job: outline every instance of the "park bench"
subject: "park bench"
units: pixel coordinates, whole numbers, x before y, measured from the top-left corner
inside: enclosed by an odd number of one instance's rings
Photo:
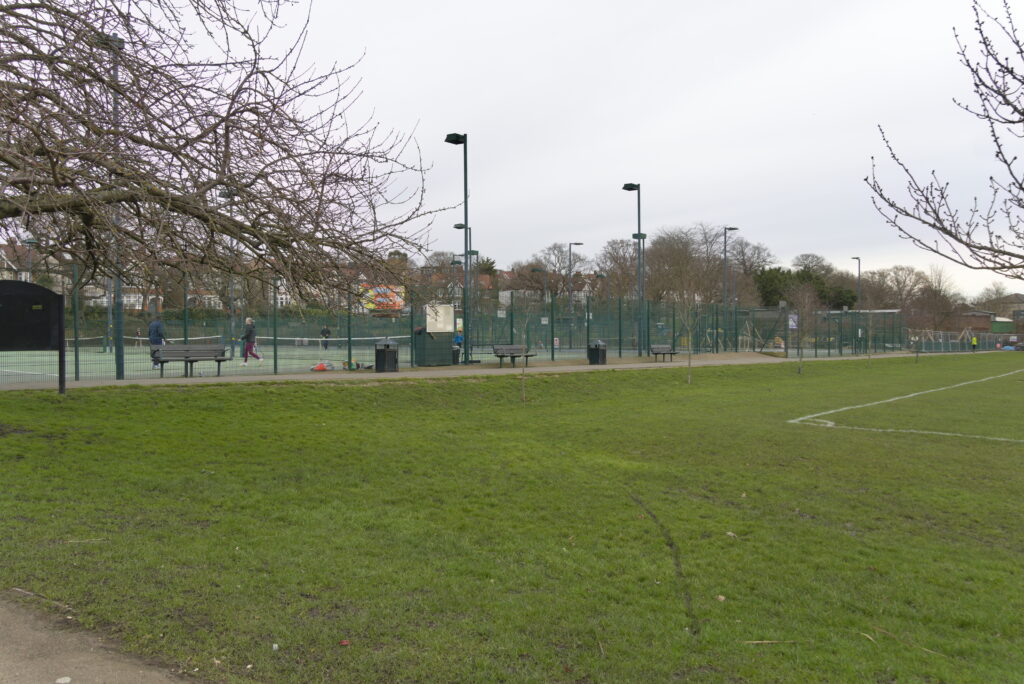
[[[217,365],[217,376],[220,376],[221,363],[228,360],[225,345],[217,343],[213,344],[200,344],[150,345],[153,353],[153,362],[160,365],[160,378],[164,377],[164,364],[174,362],[183,362],[185,366],[185,378],[194,375],[194,364],[201,361],[215,361]]]
[[[493,353],[499,360],[499,367],[503,367],[503,362],[504,358],[510,358],[512,362],[512,366],[515,367],[516,359],[521,358],[525,359],[524,363],[528,366],[528,358],[537,355],[531,352],[523,345],[493,345]]]
[[[651,345],[649,351],[650,355],[654,355],[657,362],[659,354],[663,360],[666,356],[669,357],[679,352],[673,349],[671,345]]]

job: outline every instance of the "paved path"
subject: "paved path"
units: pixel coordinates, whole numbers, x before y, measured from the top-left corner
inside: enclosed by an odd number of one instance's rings
[[[80,629],[67,617],[25,604],[33,598],[12,590],[0,593],[0,684],[181,684],[184,680],[171,674],[170,670],[120,653],[113,641],[100,635]]]
[[[180,684],[184,681],[167,668],[122,654],[118,651],[116,642],[102,635],[80,629],[68,616],[42,609],[54,603],[18,589],[0,590],[0,684]],[[372,382],[523,373],[523,368],[500,368],[484,365],[480,366],[403,370],[397,373],[331,372],[288,375],[179,378],[157,378],[118,383],[109,380],[69,383],[69,391],[82,387],[110,386],[115,384],[150,385],[296,381]],[[528,374],[559,372],[606,372],[630,370],[650,370],[686,367],[686,359],[669,362],[646,362],[635,357],[620,359],[616,357],[606,366],[592,366],[581,364],[536,363],[524,370]],[[787,363],[786,359],[755,353],[730,353],[693,357],[693,366],[732,365],[760,363]],[[52,390],[52,383],[39,387]],[[1,384],[2,389],[17,389]]]
[[[524,369],[521,363],[515,368],[507,366],[500,368],[493,362],[467,366],[401,368],[397,373],[378,373],[371,371],[348,371],[308,372],[293,374],[251,374],[226,376],[180,377],[151,377],[119,381],[111,379],[93,379],[67,382],[68,392],[76,388],[135,385],[149,386],[154,385],[237,383],[292,381],[319,382],[367,382],[460,377],[471,375],[497,375],[523,373]],[[657,369],[687,367],[686,356],[674,360],[657,362],[646,360],[650,357],[609,357],[607,366],[588,366],[585,360],[549,361],[534,359],[524,371],[528,374],[540,373],[593,372],[620,370]],[[707,354],[695,355],[692,359],[693,367],[763,363],[784,363],[792,360],[754,352]],[[56,390],[55,379],[44,383],[0,384],[0,390],[37,389]],[[862,357],[832,357],[837,358],[866,358]]]

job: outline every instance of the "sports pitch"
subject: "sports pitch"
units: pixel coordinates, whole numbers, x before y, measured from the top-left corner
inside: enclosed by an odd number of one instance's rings
[[[115,633],[131,649],[195,676],[219,682],[397,681],[1010,682],[1024,673],[1024,521],[1019,513],[1024,494],[1024,354],[1003,353],[805,363],[799,376],[795,364],[695,368],[691,385],[685,368],[365,383],[266,383],[159,387],[0,393],[0,462],[8,484],[0,492],[0,587],[17,587],[63,605],[79,624]]]

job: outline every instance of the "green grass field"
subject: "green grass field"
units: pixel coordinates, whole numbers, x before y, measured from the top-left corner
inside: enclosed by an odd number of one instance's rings
[[[0,588],[16,587],[68,606],[78,623],[118,635],[127,648],[213,681],[845,682],[1020,682],[1024,676],[1024,419],[1024,353],[806,363],[800,376],[794,364],[696,368],[688,386],[686,368],[353,384],[250,384],[160,387],[0,393]],[[992,379],[885,403],[886,399],[986,378]],[[797,424],[793,419],[868,403]]]

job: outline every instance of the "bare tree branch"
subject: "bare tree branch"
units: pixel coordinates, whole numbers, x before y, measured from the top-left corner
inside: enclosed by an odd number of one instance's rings
[[[97,273],[122,275],[129,282],[141,280],[143,272],[166,268],[243,273],[265,280],[282,276],[301,297],[346,284],[355,263],[362,270],[386,269],[385,255],[391,250],[417,251],[431,211],[424,210],[423,164],[412,139],[368,121],[351,125],[348,114],[357,94],[348,66],[315,73],[302,63],[302,30],[282,56],[266,54],[267,41],[280,30],[279,17],[288,0],[43,0],[0,5],[0,237],[26,237],[23,217],[31,216],[30,230],[45,252],[73,259]]]
[[[949,186],[933,170],[927,182],[921,182],[898,155],[882,130],[882,138],[892,161],[906,178],[904,199],[886,190],[878,176],[874,158],[870,175],[865,181],[873,193],[872,202],[886,221],[920,248],[971,269],[991,271],[1010,278],[1024,279],[1024,225],[1021,212],[1024,207],[1024,182],[1014,149],[1024,135],[1024,45],[1013,21],[1009,1],[1003,0],[1003,18],[990,15],[974,0],[973,7],[975,16],[976,58],[960,36],[956,35],[960,60],[971,76],[976,103],[972,106],[957,102],[959,106],[985,123],[992,141],[1001,176],[989,178],[990,197],[982,203],[976,198],[964,211],[955,204]]]

